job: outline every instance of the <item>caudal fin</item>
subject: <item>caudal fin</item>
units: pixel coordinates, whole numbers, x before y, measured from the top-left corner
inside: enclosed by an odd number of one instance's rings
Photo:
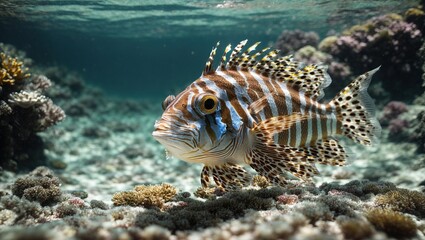
[[[366,91],[370,83],[373,74],[379,70],[379,67],[359,76],[340,92],[336,96],[331,102],[330,104],[334,104],[336,108],[338,116],[337,117],[342,127],[342,134],[359,143],[365,145],[370,145],[380,135],[381,127],[375,115],[375,106],[373,100]]]

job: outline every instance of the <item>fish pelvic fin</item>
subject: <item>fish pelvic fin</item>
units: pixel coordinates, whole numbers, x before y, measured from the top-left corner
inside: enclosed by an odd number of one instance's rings
[[[274,143],[267,142],[255,144],[257,145],[249,152],[247,157],[249,164],[258,174],[267,178],[272,183],[280,186],[284,186],[288,184],[287,180],[283,176],[284,173],[289,173],[296,177],[301,179],[304,181],[309,182],[313,176],[319,173],[314,164],[315,159],[306,149],[274,144]]]
[[[336,109],[337,114],[337,118],[341,125],[341,129],[339,129],[339,133],[349,138],[358,143],[365,145],[371,145],[372,143],[377,141],[381,131],[381,127],[376,117],[374,101],[367,92],[367,89],[371,81],[372,77],[379,69],[379,67],[361,75],[354,80],[334,97],[334,98],[329,104]]]
[[[289,184],[283,175],[288,173],[306,182],[310,182],[312,177],[319,174],[319,172],[315,165],[317,163],[326,165],[341,166],[345,165],[347,157],[346,151],[335,139],[331,138],[318,140],[315,145],[302,147],[292,147],[275,143],[271,137],[270,133],[276,130],[285,128],[285,126],[275,125],[273,129],[268,125],[272,124],[266,120],[261,123],[252,129],[253,145],[252,149],[247,153],[246,162],[260,175],[266,177],[270,182],[282,186]],[[287,124],[294,121],[304,119],[303,115],[296,114],[286,120]],[[273,123],[276,119],[276,124],[286,122],[274,118]]]
[[[232,190],[239,189],[246,186],[250,184],[251,177],[247,171],[241,166],[236,164],[230,163],[225,163],[219,165],[209,166],[205,165],[202,170],[201,175],[201,183],[203,188],[206,188],[213,184],[211,180],[213,180],[216,186],[221,189],[226,190]]]

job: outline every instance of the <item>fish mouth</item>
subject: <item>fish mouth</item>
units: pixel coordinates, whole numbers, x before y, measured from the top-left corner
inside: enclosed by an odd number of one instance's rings
[[[170,126],[164,126],[163,124],[155,123],[155,129],[152,133],[153,138],[155,139],[163,145],[169,150],[171,151],[172,149],[184,152],[185,151],[189,151],[197,148],[198,146],[197,142],[199,137],[193,129],[187,128],[182,129],[181,127],[174,129]]]

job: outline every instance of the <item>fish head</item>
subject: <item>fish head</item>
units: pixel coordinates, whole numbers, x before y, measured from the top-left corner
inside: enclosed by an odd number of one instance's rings
[[[214,154],[214,151],[221,148],[219,146],[229,141],[228,126],[223,120],[221,110],[223,101],[219,94],[209,91],[204,91],[200,93],[193,88],[189,87],[175,97],[171,96],[167,97],[162,104],[164,111],[160,119],[155,122],[155,129],[152,136],[166,148],[168,154],[188,162],[205,163],[206,158],[210,159],[218,156],[220,154]]]

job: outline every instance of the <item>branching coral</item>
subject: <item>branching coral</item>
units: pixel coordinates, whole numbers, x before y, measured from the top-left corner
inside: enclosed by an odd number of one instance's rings
[[[18,167],[22,168],[26,167],[31,168],[41,165],[45,160],[43,149],[43,141],[36,133],[42,131],[64,119],[65,114],[61,108],[53,104],[51,100],[45,96],[43,92],[52,85],[51,81],[46,77],[42,75],[30,76],[22,61],[15,57],[12,57],[4,53],[0,53],[1,60],[0,71],[0,165],[10,170],[17,170]],[[24,54],[9,46],[9,53],[24,56]]]
[[[350,239],[357,240],[370,238],[373,233],[373,229],[370,224],[366,221],[362,219],[350,218],[346,218],[342,217],[337,219],[337,221],[345,238]]]
[[[133,191],[129,191],[117,193],[113,195],[112,202],[117,206],[125,205],[136,206],[155,207],[162,208],[165,202],[170,201],[177,193],[177,189],[172,186],[168,184],[162,184],[160,185],[156,185],[146,186],[142,185],[135,187]]]
[[[1,62],[0,75],[0,86],[5,85],[14,85],[18,82],[22,83],[22,81],[27,78],[31,76],[28,72],[27,74],[28,68],[23,68],[23,62],[20,61],[16,58],[14,58],[7,56],[4,52],[0,53]]]
[[[265,177],[263,176],[257,175],[253,177],[252,181],[252,185],[255,186],[262,188],[266,188],[270,186],[271,186],[271,184],[269,180]]]
[[[412,237],[416,235],[417,227],[414,221],[409,217],[402,214],[389,209],[374,209],[366,213],[366,218],[367,216],[368,221],[374,225],[376,229],[380,230],[386,233],[392,237],[401,238]]]
[[[425,194],[417,191],[413,191],[405,189],[396,189],[398,190],[393,190],[381,195],[378,195],[375,200],[375,202],[378,206],[385,207],[389,208],[393,210],[411,214],[413,214],[419,217],[425,217]]]

